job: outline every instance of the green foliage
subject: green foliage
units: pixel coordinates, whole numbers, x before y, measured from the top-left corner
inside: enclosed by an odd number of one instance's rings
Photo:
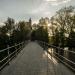
[[[36,35],[36,30],[33,30],[31,34],[31,41],[35,41],[36,40],[36,36],[35,33]]]
[[[25,23],[27,22],[21,21],[23,22],[19,22],[18,25],[18,30],[19,30],[21,34],[20,35],[22,39],[22,42],[24,40],[28,40],[30,37],[30,32],[31,30],[29,26],[26,25],[29,25]]]
[[[55,35],[51,37],[53,38],[50,40],[52,40],[52,44],[56,46],[59,46],[59,41],[60,43],[59,37],[60,39],[59,34],[59,32],[56,28],[55,33]]]
[[[14,20],[14,19],[8,17],[6,23],[5,21],[5,25],[7,30],[8,31],[14,28],[15,21]]]
[[[73,31],[71,31],[70,35],[69,33],[68,43],[67,43],[69,47],[74,48],[75,48],[75,32]]]
[[[53,37],[52,38],[54,38],[54,40],[53,40],[55,45],[57,45],[58,42],[58,46],[59,46],[61,47],[64,48],[64,46],[67,46],[67,43],[66,42],[67,42],[65,34],[67,34],[71,36],[70,33],[72,33],[72,30],[75,29],[75,14],[74,14],[74,8],[72,6],[69,6],[69,7],[64,7],[64,8],[62,8],[56,12],[57,12],[56,15],[51,18],[51,23],[53,26],[56,26],[56,29],[52,28],[52,31],[53,31]],[[59,41],[54,41],[54,40],[58,40],[59,39]],[[69,39],[70,37],[68,37]],[[59,38],[57,39],[57,38]],[[71,39],[70,40],[71,40]],[[66,41],[66,42],[65,42]]]
[[[29,24],[29,22],[21,21],[18,23],[16,25],[14,19],[10,18],[7,18],[6,22],[3,22],[6,24],[2,27],[0,27],[0,49],[2,49],[6,48],[9,43],[10,46],[16,44],[14,43],[18,43],[29,39],[30,35],[29,37],[30,30],[31,31],[28,24]],[[7,34],[8,32],[10,35],[9,37]]]
[[[47,29],[42,28],[44,27],[40,27],[36,30],[35,35],[36,39],[39,40],[47,42],[49,42],[48,33]]]

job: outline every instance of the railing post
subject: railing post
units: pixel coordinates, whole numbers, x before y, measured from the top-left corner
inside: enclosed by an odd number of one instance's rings
[[[16,51],[15,56],[17,56],[17,54],[16,43],[15,44],[15,53]]]
[[[51,60],[53,55],[52,49],[51,47]]]
[[[48,75],[48,50],[47,52],[47,75]]]
[[[24,41],[23,43],[22,41],[22,49],[23,47]]]
[[[9,45],[7,45],[8,50],[7,48],[8,58],[8,66],[10,63],[9,64],[10,61],[10,56],[9,49]]]
[[[44,51],[45,49],[45,42],[43,42],[44,44]]]

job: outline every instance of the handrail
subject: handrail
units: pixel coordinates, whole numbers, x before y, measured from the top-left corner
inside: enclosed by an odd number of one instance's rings
[[[54,55],[56,58],[66,65],[74,71],[75,71],[75,68],[74,68],[66,62],[62,61],[61,59]]]
[[[7,48],[0,50],[0,53],[6,50],[14,47],[19,45],[23,43],[24,42],[22,42],[18,44]]]
[[[53,52],[63,58],[71,63],[75,65],[75,63],[63,56],[58,54],[59,53]]]
[[[21,48],[24,44],[26,42],[22,42],[18,44],[16,44],[13,46],[9,47],[9,46],[6,48],[2,50],[0,50],[0,54],[1,53],[5,51],[9,52],[8,53],[8,55],[1,60],[0,59],[0,63],[4,62],[6,59],[6,62],[0,66],[0,70],[8,63],[9,65],[10,60],[14,55],[13,54],[18,52],[19,48],[20,50]],[[15,48],[15,49],[16,50],[11,53],[9,53],[10,49],[13,49],[11,48]],[[17,49],[15,47],[19,46],[21,46]]]
[[[75,51],[66,50],[59,47],[57,47],[52,45],[50,46],[61,50],[66,51],[73,53],[75,53]]]
[[[75,51],[66,50],[62,48],[54,46],[55,45],[51,45],[45,42],[41,41],[39,42],[45,43],[45,45],[55,48],[65,51],[72,52],[70,53],[75,53]]]
[[[60,53],[57,53],[57,52],[53,51],[54,54],[53,54],[55,56],[58,58],[58,60],[61,60],[61,62],[68,66],[68,67],[71,68],[72,70],[75,71],[75,68],[71,66],[70,64],[67,63],[66,61],[67,61],[73,65],[75,65],[75,62],[72,61],[73,61],[60,54]],[[44,45],[44,47],[47,47],[50,48],[51,47],[51,48],[54,48],[55,51],[55,48],[58,49],[58,52],[60,50],[66,51],[75,54],[75,51],[65,50],[59,47],[57,47],[53,45],[51,45],[47,43],[42,41],[39,41],[37,40],[37,42],[39,42],[40,44]],[[62,57],[64,60],[66,60],[66,61],[61,60],[61,58],[59,58],[59,57]],[[53,55],[51,53],[49,53],[49,51],[47,50],[48,53],[51,54],[51,56]],[[56,53],[58,56],[55,55]],[[60,56],[58,57],[58,56]]]

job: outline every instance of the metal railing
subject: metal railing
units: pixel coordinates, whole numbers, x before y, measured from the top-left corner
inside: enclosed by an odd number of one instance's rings
[[[45,50],[53,57],[57,58],[56,59],[64,64],[75,72],[75,62],[69,59],[68,57],[64,56],[64,53],[63,55],[60,53],[61,51],[66,52],[70,54],[73,54],[75,57],[75,52],[73,51],[63,49],[59,47],[54,46],[42,41],[37,41],[44,49]],[[48,48],[51,48],[51,51],[48,51]],[[56,52],[57,49],[58,52]]]
[[[0,70],[4,68],[8,63],[9,65],[9,63],[12,59],[13,58],[20,52],[25,45],[26,43],[27,45],[27,40],[26,42],[22,42],[18,44],[16,44],[13,46],[9,47],[9,44],[6,49],[0,50],[0,54],[4,54],[6,56],[1,55],[3,56],[0,55],[0,57],[4,57],[1,59],[0,60]]]

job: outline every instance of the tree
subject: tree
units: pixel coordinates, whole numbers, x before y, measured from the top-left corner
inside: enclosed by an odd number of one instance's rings
[[[14,27],[15,22],[14,19],[8,17],[6,23],[5,21],[5,25],[8,33],[9,31],[11,33]]]
[[[56,14],[51,18],[51,24],[52,24],[52,32],[53,32],[53,37],[52,38],[55,38],[53,40],[54,41],[54,45],[58,46],[64,49],[64,47],[68,45],[70,48],[73,45],[69,43],[73,43],[73,42],[70,42],[70,40],[72,41],[72,39],[69,39],[71,37],[71,38],[74,38],[73,34],[74,35],[73,31],[75,29],[75,16],[74,15],[75,15],[74,13],[74,8],[72,6],[69,6],[69,7],[64,7],[64,8],[62,8],[56,12]],[[64,56],[64,51],[63,50],[60,50],[60,55]],[[68,40],[69,42],[68,43],[66,43],[68,41],[66,40],[66,35],[65,34],[68,34],[69,35]],[[59,38],[57,39],[57,38]],[[59,40],[58,39],[59,39]],[[74,39],[73,40],[74,40]],[[57,41],[58,40],[58,41]],[[69,45],[68,44],[69,44]],[[70,46],[71,45],[71,46]]]
[[[51,24],[56,26],[57,29],[58,28],[58,32],[60,32],[60,37],[59,38],[60,41],[59,41],[59,45],[61,43],[61,47],[64,48],[64,45],[65,45],[64,39],[65,40],[65,32],[66,34],[69,34],[72,30],[74,24],[73,24],[74,23],[72,19],[72,16],[71,13],[73,13],[74,8],[71,6],[60,9],[59,11],[56,12],[56,15],[51,18]],[[54,32],[53,32],[54,33]],[[54,34],[53,35],[54,35]]]
[[[48,44],[49,40],[48,33],[47,29],[42,28],[44,27],[40,27],[36,30],[35,35],[36,39],[42,41],[47,42]]]
[[[28,23],[23,21],[20,21],[18,24],[18,30],[20,31],[22,39],[25,40],[29,39],[30,35],[31,28],[29,28]]]

